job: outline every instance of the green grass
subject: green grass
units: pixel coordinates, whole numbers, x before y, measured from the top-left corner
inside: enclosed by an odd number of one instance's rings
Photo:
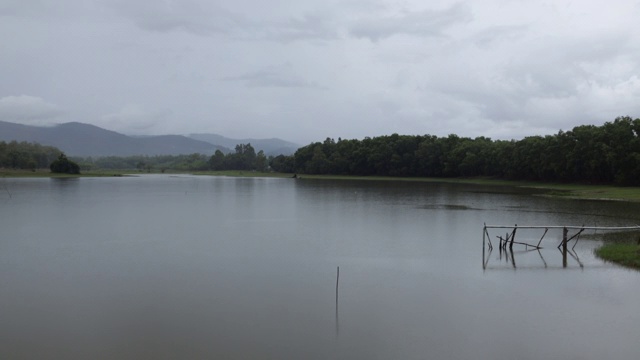
[[[613,262],[620,265],[640,270],[640,231],[628,230],[630,231],[611,232],[600,234],[597,236],[600,240],[604,241],[604,245],[597,249],[595,251],[596,256],[606,261]]]
[[[640,246],[636,243],[631,243],[611,242],[613,243],[608,243],[595,250],[596,255],[604,260],[613,262],[630,268],[640,269]]]

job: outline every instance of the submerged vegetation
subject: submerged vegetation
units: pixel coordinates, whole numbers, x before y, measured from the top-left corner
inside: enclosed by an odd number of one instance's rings
[[[607,233],[602,235],[602,239],[605,243],[599,248],[595,250],[595,254],[603,260],[613,262],[630,268],[640,269],[640,232],[636,231],[627,231],[623,232]]]
[[[640,245],[629,243],[609,243],[611,244],[606,244],[596,250],[596,255],[605,260],[617,263],[624,266],[640,269]]]
[[[595,251],[596,255],[604,260],[614,262],[624,266],[640,269],[640,245],[633,243],[620,243],[617,242],[613,243],[606,243]]]

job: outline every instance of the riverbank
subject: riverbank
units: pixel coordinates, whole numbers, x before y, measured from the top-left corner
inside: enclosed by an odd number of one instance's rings
[[[451,183],[474,184],[496,186],[507,186],[543,190],[545,196],[587,200],[618,201],[625,201],[640,202],[640,187],[621,187],[609,185],[565,184],[504,180],[478,177],[472,178],[429,178],[407,177],[359,176],[325,175],[311,175],[301,174],[297,179],[310,180],[319,179],[352,181],[356,180],[377,181],[395,181]],[[39,169],[35,171],[26,170],[0,169],[0,177],[99,177],[133,175],[147,173],[133,170],[102,170],[84,171],[80,175],[60,174],[51,173],[48,169]],[[221,171],[198,171],[194,172],[182,171],[168,171],[164,174],[181,174],[188,173],[198,175],[244,177],[259,177],[292,178],[295,174],[289,173],[262,172],[233,170]]]
[[[111,170],[98,170],[85,172],[81,172],[81,174],[75,174],[53,173],[47,169],[38,169],[34,171],[30,170],[0,169],[0,178],[64,178],[87,177],[101,177],[124,176],[126,172]]]
[[[454,183],[486,185],[497,186],[506,186],[544,190],[544,196],[548,196],[588,200],[619,201],[627,201],[640,202],[640,187],[620,187],[608,185],[565,184],[504,180],[478,177],[474,178],[423,178],[401,177],[359,176],[315,175],[303,175],[299,178],[308,179],[360,180],[379,181],[400,181],[423,182]],[[288,176],[294,176],[291,174],[285,174]]]

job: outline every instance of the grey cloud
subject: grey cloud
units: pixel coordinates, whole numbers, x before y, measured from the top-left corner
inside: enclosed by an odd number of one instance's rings
[[[506,41],[516,41],[524,36],[529,27],[525,25],[508,25],[503,26],[492,26],[474,34],[470,37],[470,41],[474,42],[479,46],[489,46],[497,42]]]
[[[512,90],[523,97],[540,97],[547,98],[568,97],[577,95],[580,86],[587,82],[600,82],[611,84],[620,81],[603,73],[588,69],[592,67],[601,68],[618,61],[618,57],[621,52],[627,53],[633,50],[628,48],[625,36],[604,35],[606,36],[577,39],[570,39],[556,40],[551,38],[545,39],[544,43],[530,43],[526,52],[515,57],[511,64],[503,70],[504,81],[512,85]]]
[[[328,136],[357,137],[396,132],[499,136],[512,137],[561,128],[566,129],[590,119],[606,121],[625,114],[639,115],[640,33],[635,30],[637,7],[630,11],[632,0],[621,0],[604,8],[595,2],[552,3],[494,0],[479,2],[449,0],[435,2],[376,0],[295,1],[215,0],[63,0],[0,0],[0,26],[4,51],[0,59],[0,120],[41,121],[85,121],[126,133],[219,132],[241,136],[293,136],[312,141]]]
[[[143,135],[149,129],[157,126],[168,118],[172,113],[170,109],[152,110],[148,109],[141,105],[137,104],[128,104],[116,112],[102,116],[101,122],[109,129],[115,129],[130,134],[142,133]]]
[[[422,85],[427,91],[433,91],[457,100],[469,109],[474,109],[473,116],[482,119],[490,119],[497,127],[509,124],[538,124],[526,126],[533,133],[542,129],[570,128],[581,121],[590,121],[599,116],[603,119],[618,115],[614,113],[595,115],[599,106],[597,99],[606,97],[635,75],[638,64],[626,64],[621,54],[634,53],[625,34],[603,34],[578,37],[554,37],[529,34],[526,27],[516,27],[511,34],[506,27],[486,29],[466,39],[477,44],[478,39],[488,39],[491,48],[483,47],[477,52],[463,46],[454,56],[458,61],[453,60],[448,64],[443,58],[437,62],[441,65],[433,71],[429,83]],[[616,103],[619,109],[631,109],[628,104],[612,97],[607,102]],[[511,37],[517,37],[518,44],[506,40]],[[459,60],[464,58],[474,59],[470,64]],[[483,61],[491,65],[482,67]],[[468,67],[474,70],[459,71]],[[493,53],[501,55],[494,58]]]
[[[237,76],[226,77],[221,80],[228,81],[240,81],[245,83],[249,87],[270,87],[293,88],[309,88],[322,89],[323,87],[313,82],[308,81],[296,74],[290,64],[286,64],[284,65],[267,67],[257,71],[244,74]]]
[[[112,7],[121,14],[132,20],[137,25],[145,30],[163,32],[175,31],[180,30],[198,35],[209,35],[213,33],[228,33],[241,26],[244,21],[242,17],[218,6],[214,3],[188,0],[178,2],[168,1],[118,1],[111,2]]]
[[[25,16],[37,14],[39,9],[45,6],[44,1],[40,0],[27,1],[19,0],[3,0],[0,4],[0,16]]]
[[[300,17],[292,17],[276,20],[270,20],[262,18],[250,18],[240,13],[229,10],[212,2],[188,0],[179,3],[151,1],[138,1],[132,2],[118,1],[113,3],[114,8],[121,14],[132,20],[136,25],[145,30],[161,32],[182,31],[201,36],[208,36],[214,34],[223,34],[233,39],[248,40],[268,40],[286,42],[301,40],[325,40],[338,37],[336,31],[327,24],[324,17],[314,14],[306,14]]]
[[[7,121],[14,121],[41,125],[46,122],[63,114],[63,110],[57,105],[47,102],[39,97],[24,95],[18,96],[9,96],[0,98],[0,119]]]
[[[11,0],[0,3],[0,16],[12,16],[17,15],[23,12],[26,7],[23,1]]]
[[[48,0],[0,0],[0,16],[28,18],[51,19],[72,19],[77,21],[78,18],[83,18],[93,11],[97,9],[93,6],[98,4],[87,4],[88,2],[84,0],[66,0],[62,1]],[[94,16],[100,12],[98,5],[98,10],[89,16]]]
[[[265,38],[278,41],[288,42],[298,40],[330,40],[338,37],[337,31],[333,28],[331,28],[324,18],[318,15],[311,15],[307,14],[301,18],[291,18],[287,20],[268,24],[260,25],[263,29],[256,32],[257,34],[264,33]]]
[[[472,14],[470,8],[465,4],[457,3],[444,10],[425,10],[418,12],[407,12],[397,16],[389,16],[368,18],[360,21],[351,27],[350,32],[353,35],[360,38],[368,38],[373,41],[387,38],[399,34],[404,34],[420,36],[442,36],[447,28],[457,23],[466,22],[472,20]]]

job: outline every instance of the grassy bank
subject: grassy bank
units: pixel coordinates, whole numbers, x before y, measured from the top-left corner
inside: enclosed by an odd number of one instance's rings
[[[640,231],[624,231],[622,232],[602,233],[599,238],[604,241],[604,245],[597,249],[595,251],[596,256],[606,261],[613,262],[623,266],[638,269],[640,269]]]
[[[96,170],[87,172],[83,172],[80,174],[67,174],[53,173],[47,169],[38,169],[34,171],[30,170],[0,169],[0,177],[19,178],[62,178],[85,177],[100,177],[123,176],[123,172],[118,171]]]
[[[640,269],[640,245],[633,243],[621,243],[616,242],[612,243],[608,243],[595,250],[596,255],[604,260],[616,263],[620,265],[637,269]]]

